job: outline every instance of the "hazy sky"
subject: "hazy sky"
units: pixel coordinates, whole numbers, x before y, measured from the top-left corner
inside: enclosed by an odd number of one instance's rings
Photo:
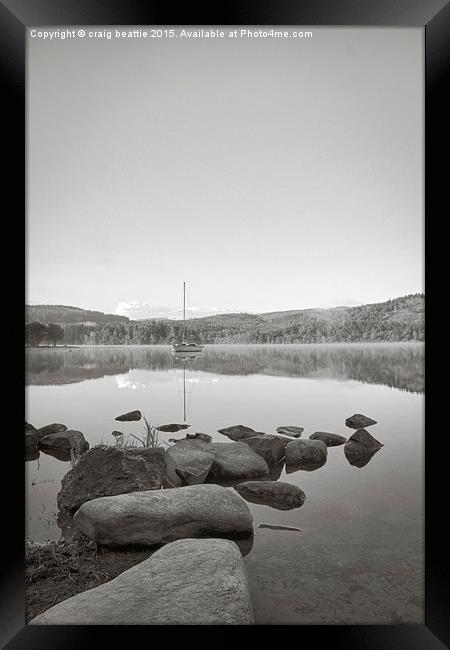
[[[199,310],[264,311],[373,302],[423,290],[423,29],[313,28],[313,39],[135,40],[28,40],[28,127],[27,298],[28,302],[65,304],[140,317],[180,308],[182,281],[188,282],[188,306]]]

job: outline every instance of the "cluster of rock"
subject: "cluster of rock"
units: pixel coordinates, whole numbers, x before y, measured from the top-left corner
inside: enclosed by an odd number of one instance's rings
[[[253,622],[248,584],[242,557],[245,546],[239,542],[253,539],[253,517],[246,502],[265,505],[281,510],[299,508],[305,503],[305,494],[298,486],[276,480],[285,465],[286,473],[317,470],[327,462],[328,447],[343,445],[345,456],[352,465],[362,468],[383,445],[363,428],[377,423],[359,413],[346,419],[346,426],[356,430],[349,439],[337,434],[318,431],[302,440],[303,428],[291,425],[278,427],[275,434],[267,434],[242,425],[235,425],[218,431],[233,442],[213,442],[211,436],[202,433],[188,434],[168,448],[109,446],[100,445],[90,449],[82,433],[56,423],[37,429],[26,423],[26,449],[79,451],[78,461],[63,478],[57,501],[60,513],[71,518],[76,529],[101,546],[135,548],[163,546],[148,559],[109,582],[58,604],[33,620],[32,624],[133,624],[137,623],[192,624],[248,624]],[[138,421],[141,417],[140,411],[133,411],[115,419],[122,421]],[[169,424],[158,427],[159,431],[180,431],[190,425]]]
[[[58,459],[64,461],[68,461],[73,457],[77,458],[89,449],[89,444],[86,440],[82,432],[70,429],[66,425],[59,423],[54,423],[46,425],[38,429],[31,424],[25,421],[25,461],[36,460],[39,456],[39,452],[41,451]]]

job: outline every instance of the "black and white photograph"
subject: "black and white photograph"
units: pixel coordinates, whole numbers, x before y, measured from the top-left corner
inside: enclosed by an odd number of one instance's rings
[[[26,25],[25,384],[24,616],[26,626],[423,626],[427,624],[425,518],[425,160],[426,43],[424,26],[301,24],[256,25],[42,24]]]

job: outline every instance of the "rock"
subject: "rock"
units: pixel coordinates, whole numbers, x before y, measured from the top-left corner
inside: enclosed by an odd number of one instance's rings
[[[327,446],[320,440],[303,440],[297,439],[288,443],[286,447],[286,472],[291,473],[300,469],[308,471],[312,471],[319,468],[324,465],[327,459]]]
[[[157,490],[161,489],[165,468],[165,456],[163,448],[133,448],[110,446],[97,446],[84,454],[72,470],[65,475],[62,480],[62,486],[57,498],[58,508],[72,515],[84,502],[101,497],[123,494],[138,491]]]
[[[273,481],[250,481],[236,485],[234,488],[244,499],[252,503],[266,505],[281,510],[288,510],[301,507],[305,500],[305,494],[299,487],[285,482]]]
[[[349,439],[345,444],[344,449],[344,453],[350,464],[360,467],[365,466],[370,460],[376,451],[377,451],[384,445],[374,438],[369,432],[364,429],[358,429]]]
[[[54,423],[47,425],[38,429],[38,435],[40,439],[48,435],[62,432],[67,431],[68,427],[66,425],[58,423]]]
[[[287,425],[289,426],[283,426],[277,427],[276,431],[281,434],[282,434],[297,438],[300,437],[304,430],[302,427]]]
[[[124,414],[120,415],[115,418],[116,421],[138,421],[140,420],[142,415],[140,411],[138,410],[133,410],[135,411],[128,412]]]
[[[238,441],[246,438],[253,437],[257,435],[264,435],[263,433],[257,432],[251,428],[247,427],[243,425],[235,425],[229,427],[223,428],[218,430],[218,432],[234,441]]]
[[[185,439],[198,439],[204,442],[208,443],[212,442],[212,436],[202,433],[196,433],[194,434],[186,434]]]
[[[345,420],[345,425],[353,429],[361,429],[361,428],[373,425],[377,423],[376,421],[364,415],[360,414],[355,414]]]
[[[311,440],[319,440],[323,441],[326,445],[328,447],[338,446],[344,444],[347,440],[345,437],[337,434],[326,432],[314,432],[310,437]]]
[[[76,455],[80,455],[89,449],[89,444],[86,440],[82,432],[73,430],[68,430],[58,433],[51,434],[39,439],[40,448],[44,451],[48,449],[62,449],[68,451],[70,457],[70,452],[73,451]]]
[[[52,607],[32,620],[30,625],[229,625],[252,624],[254,620],[245,565],[237,545],[232,541],[221,539],[186,539],[173,542],[158,550],[147,559],[124,572],[112,580],[92,589],[78,594]]]
[[[282,473],[282,471],[285,465],[285,463],[284,458],[283,460],[275,465],[269,465],[269,472],[267,476],[267,480],[275,481],[279,479]]]
[[[207,482],[226,481],[233,481],[241,479],[254,479],[267,477],[268,473],[268,466],[264,459],[254,451],[250,446],[243,442],[237,442],[233,443],[210,443],[210,446],[216,455],[207,478]]]
[[[78,510],[74,516],[74,523],[77,529],[99,544],[110,547],[125,546],[149,546],[165,544],[177,539],[197,537],[245,537],[252,533],[252,516],[246,503],[233,491],[218,485],[196,485],[160,490],[136,492],[101,498],[86,502]]]
[[[209,449],[210,444],[197,439],[192,440],[181,440],[166,450],[165,458],[166,464],[166,471],[164,479],[164,487],[175,487],[185,485],[194,485],[203,483],[207,476],[214,460],[214,453]]]
[[[285,457],[285,447],[286,445],[279,437],[267,435],[261,436],[256,436],[244,439],[243,442],[248,445],[270,465],[279,463]]]
[[[26,421],[25,422],[25,433],[34,432],[37,434],[38,432],[38,430],[31,424]]]
[[[358,443],[366,448],[366,451],[372,451],[379,450],[384,445],[373,437],[369,432],[364,429],[359,429],[349,438],[348,442]]]
[[[36,431],[25,431],[25,449],[28,449],[34,447],[38,447],[39,445],[39,439]]]
[[[192,425],[186,424],[179,424],[171,423],[173,424],[160,425],[156,427],[155,427],[158,431],[165,432],[177,432],[177,431],[189,428]]]
[[[39,456],[39,440],[37,430],[29,430],[25,429],[25,460],[27,461],[36,460]]]

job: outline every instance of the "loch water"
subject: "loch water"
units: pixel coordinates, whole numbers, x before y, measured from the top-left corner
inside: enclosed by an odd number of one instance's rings
[[[256,624],[384,624],[424,623],[424,345],[411,343],[369,344],[269,345],[210,345],[200,357],[186,360],[175,359],[169,346],[114,346],[26,349],[26,419],[38,428],[54,421],[83,432],[91,447],[102,442],[114,445],[113,429],[140,436],[143,422],[114,422],[117,415],[139,408],[154,425],[186,420],[191,426],[187,431],[209,433],[215,441],[229,442],[216,430],[239,423],[270,434],[284,424],[304,427],[302,439],[319,430],[349,436],[354,432],[345,426],[345,418],[360,412],[378,421],[368,431],[384,445],[362,468],[348,463],[343,446],[329,447],[327,463],[314,471],[281,472],[279,480],[299,485],[307,497],[302,507],[287,511],[249,503],[254,519],[254,537],[245,557]],[[62,479],[72,465],[41,452],[38,459],[26,462],[26,534],[33,540],[58,539],[62,534],[57,522],[56,498]],[[259,528],[260,524],[293,527],[301,530]],[[181,433],[160,435],[161,440],[184,437]]]

